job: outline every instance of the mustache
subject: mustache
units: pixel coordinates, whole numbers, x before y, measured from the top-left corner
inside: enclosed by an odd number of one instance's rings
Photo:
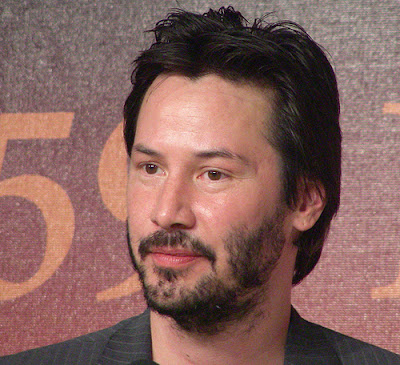
[[[216,255],[215,251],[200,240],[183,231],[179,231],[169,232],[161,230],[155,232],[148,236],[140,240],[138,250],[141,258],[143,259],[150,253],[152,248],[169,247],[173,248],[176,247],[187,249],[194,253],[206,257],[213,265],[216,260]]]

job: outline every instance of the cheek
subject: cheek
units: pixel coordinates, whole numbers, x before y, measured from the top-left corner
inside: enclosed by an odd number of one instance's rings
[[[275,194],[270,195],[253,187],[244,191],[235,191],[234,193],[208,200],[206,204],[197,207],[197,211],[201,217],[206,229],[210,232],[218,231],[222,234],[227,231],[229,231],[234,227],[245,227],[251,229],[258,226],[265,219],[274,215],[278,200]]]
[[[130,234],[131,240],[137,239],[146,235],[146,228],[150,221],[150,216],[152,204],[151,200],[152,194],[147,194],[137,183],[129,181],[129,184],[127,190],[127,205],[128,221],[130,230]]]

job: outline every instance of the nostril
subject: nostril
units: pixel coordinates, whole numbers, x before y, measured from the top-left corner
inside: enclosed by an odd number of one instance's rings
[[[186,226],[184,224],[180,223],[175,223],[170,226],[170,230],[177,230],[186,228]]]

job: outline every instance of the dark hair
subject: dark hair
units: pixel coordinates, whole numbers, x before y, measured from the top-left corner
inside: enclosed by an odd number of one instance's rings
[[[281,155],[284,198],[287,205],[292,208],[297,202],[299,186],[306,186],[311,183],[323,185],[326,205],[319,219],[313,227],[300,235],[295,244],[299,247],[292,284],[298,284],[315,266],[319,259],[332,218],[338,210],[340,198],[341,152],[341,134],[339,124],[339,99],[334,72],[323,51],[298,24],[290,22],[267,23],[263,20],[256,20],[251,27],[240,13],[229,7],[216,11],[211,9],[203,15],[177,10],[169,14],[166,19],[159,21],[154,29],[155,42],[134,61],[136,66],[132,75],[133,89],[126,101],[124,110],[125,124],[124,134],[127,150],[130,155],[135,135],[136,123],[144,94],[158,75],[172,73],[197,78],[207,74],[214,74],[235,82],[246,82],[265,89],[272,89],[275,95],[273,120],[265,132],[267,138]]]

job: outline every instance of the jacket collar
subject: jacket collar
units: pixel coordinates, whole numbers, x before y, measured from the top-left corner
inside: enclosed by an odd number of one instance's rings
[[[285,350],[285,365],[340,365],[341,363],[334,348],[325,335],[326,330],[322,327],[304,320],[300,316],[296,310],[292,308],[287,340]],[[119,328],[110,338],[100,358],[98,363],[110,365],[125,363],[126,364],[143,359],[148,360],[152,359],[150,324],[150,311],[148,308],[144,313],[127,321],[125,325]]]
[[[318,325],[309,322],[300,317],[297,311],[292,307],[285,352],[285,365],[317,365],[321,364],[328,365],[337,365],[342,364],[338,357],[335,349],[331,343],[327,338],[325,334],[326,329]]]

